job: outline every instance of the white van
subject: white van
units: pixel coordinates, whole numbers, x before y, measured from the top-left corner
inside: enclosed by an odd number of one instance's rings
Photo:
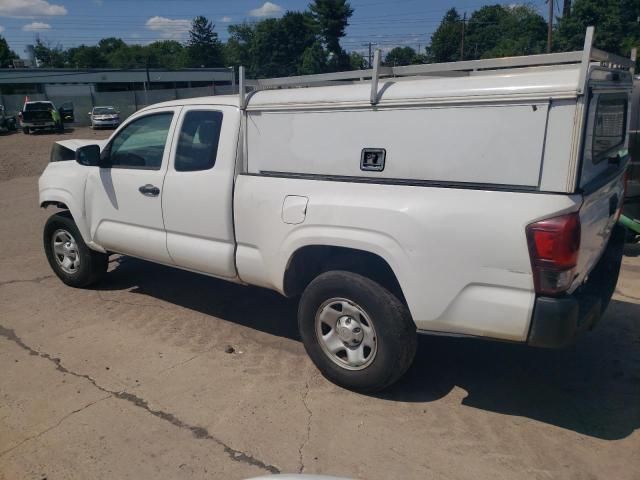
[[[604,311],[615,288],[622,255],[622,236],[615,226],[624,197],[631,61],[592,48],[593,29],[588,30],[584,51],[513,58],[391,68],[376,66],[372,70],[248,82],[240,75],[240,95],[178,100],[148,107],[129,117],[105,143],[62,141],[40,180],[40,206],[56,205],[66,210],[51,217],[44,228],[44,247],[53,271],[69,286],[86,287],[106,272],[108,254],[125,254],[231,281],[269,288],[288,296],[301,295],[298,319],[302,339],[311,358],[326,377],[343,386],[360,391],[377,391],[396,381],[413,361],[418,333],[475,336],[553,348],[571,343],[579,331],[592,327]]]

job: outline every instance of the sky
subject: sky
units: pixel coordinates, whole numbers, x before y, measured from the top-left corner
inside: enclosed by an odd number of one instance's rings
[[[53,45],[59,44],[65,48],[81,44],[94,45],[99,39],[112,36],[119,37],[129,43],[145,43],[165,39],[185,40],[192,17],[203,14],[213,22],[220,38],[225,41],[229,24],[280,16],[287,10],[301,11],[306,9],[311,0],[180,0],[0,0],[0,33],[18,55],[25,57],[25,46],[34,43],[36,36]],[[386,51],[395,46],[408,46],[423,49],[446,11],[455,6],[460,12],[469,14],[486,4],[514,4],[514,0],[507,1],[501,0],[349,0],[354,11],[346,36],[341,43],[346,50],[364,52],[369,41]],[[545,0],[532,0],[524,3],[530,4],[546,17],[547,6]]]

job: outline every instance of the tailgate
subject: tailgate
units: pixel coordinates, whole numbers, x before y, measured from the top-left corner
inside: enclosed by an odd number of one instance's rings
[[[584,191],[582,206],[580,210],[581,238],[577,269],[578,275],[573,285],[572,290],[584,282],[589,274],[600,258],[602,253],[605,249],[618,218],[624,193],[624,169],[618,168],[616,172],[611,172],[602,186]]]
[[[583,283],[601,256],[607,245],[623,204],[625,173],[629,163],[629,156],[626,148],[628,144],[629,91],[620,89],[614,90],[610,89],[602,90],[592,89],[587,116],[584,147],[580,177],[580,191],[583,197],[583,203],[580,210],[581,238],[577,269],[577,276],[572,289]]]

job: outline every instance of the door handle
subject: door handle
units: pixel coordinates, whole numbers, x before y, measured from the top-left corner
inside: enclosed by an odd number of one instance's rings
[[[145,184],[147,185],[140,186],[138,190],[139,190],[139,192],[146,196],[150,196],[153,197],[158,196],[160,192],[159,188],[155,186],[150,184]]]

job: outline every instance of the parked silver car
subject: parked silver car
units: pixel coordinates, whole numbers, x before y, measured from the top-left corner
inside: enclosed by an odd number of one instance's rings
[[[111,106],[95,106],[89,114],[91,121],[91,127],[95,129],[99,127],[107,127],[116,128],[120,123],[120,112]]]

